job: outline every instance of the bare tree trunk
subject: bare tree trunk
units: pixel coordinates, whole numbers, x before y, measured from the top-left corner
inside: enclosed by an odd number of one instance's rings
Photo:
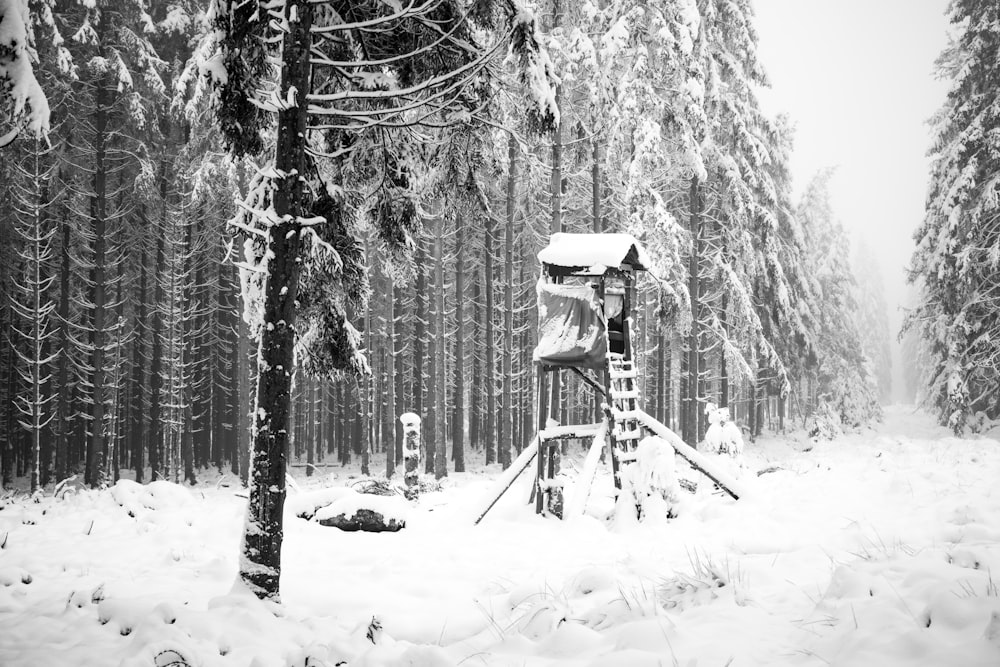
[[[402,330],[394,330],[393,344],[393,353],[395,361],[395,397],[396,406],[389,416],[393,422],[391,431],[393,435],[396,464],[403,460],[403,441],[401,428],[396,425],[397,416],[394,411],[404,407],[403,403],[406,395],[404,387],[404,355],[405,345],[396,346],[407,339]],[[393,286],[392,291],[394,303],[393,310],[394,315],[396,305],[403,303],[401,287]]]
[[[699,405],[701,381],[700,366],[701,352],[700,348],[701,334],[699,318],[701,307],[701,287],[699,267],[703,250],[702,229],[703,225],[702,218],[700,184],[697,176],[692,176],[689,194],[690,210],[690,227],[693,245],[689,261],[689,290],[692,318],[688,342],[686,414],[684,424],[683,439],[695,448],[701,439]]]
[[[504,321],[502,375],[502,406],[500,432],[500,461],[504,470],[510,465],[513,440],[514,410],[512,393],[513,328],[514,297],[513,293],[514,233],[516,210],[517,144],[512,134],[508,139],[507,217],[505,228],[504,259]]]
[[[444,266],[443,245],[444,227],[443,216],[438,216],[435,221],[434,242],[434,257],[435,287],[434,291],[435,305],[434,311],[435,325],[434,345],[435,349],[435,368],[433,376],[434,416],[434,472],[436,480],[447,476],[447,448],[446,437],[447,431],[445,378],[446,374],[445,313],[444,284]]]
[[[89,443],[85,473],[85,482],[92,487],[98,485],[101,459],[104,454],[105,388],[105,341],[106,263],[107,183],[106,144],[108,129],[108,115],[111,102],[103,80],[98,83],[96,97],[95,124],[93,188],[90,204],[90,214],[94,224],[93,237],[93,264],[92,268],[93,298],[91,376],[91,437]]]
[[[455,472],[465,472],[465,445],[464,438],[465,404],[464,398],[465,388],[464,380],[465,374],[465,326],[464,307],[465,276],[464,217],[458,213],[456,220],[455,314],[456,322],[455,356],[453,372],[453,392],[454,400],[452,408],[452,454]]]
[[[68,210],[64,209],[61,233],[62,239],[61,246],[59,288],[59,340],[60,348],[63,352],[58,359],[58,401],[56,418],[58,431],[56,446],[56,477],[59,482],[68,476],[69,464],[69,436],[72,412],[69,382],[70,362],[68,358],[70,346],[69,320],[70,282],[70,250],[71,236]]]
[[[358,396],[359,408],[358,417],[360,422],[359,431],[361,450],[361,471],[364,476],[371,476],[370,459],[374,443],[373,433],[374,373],[374,368],[372,373],[358,382]],[[372,324],[371,309],[369,308],[364,319],[364,333],[366,342],[365,346],[369,353],[372,349]]]
[[[485,342],[484,381],[486,389],[486,401],[484,413],[485,463],[490,464],[499,460],[503,465],[502,452],[498,458],[498,451],[503,449],[497,439],[496,419],[495,334],[494,328],[495,292],[493,255],[494,239],[494,218],[487,214],[484,245],[485,310],[484,315]],[[508,175],[507,207],[510,212],[515,204],[511,200],[512,192]]]
[[[601,186],[602,182],[601,163],[601,148],[599,136],[596,131],[597,122],[594,118],[591,125],[596,129],[592,141],[592,163],[591,167],[592,187],[592,231],[595,233],[603,233],[604,227],[602,216]]]
[[[425,472],[433,473],[433,431],[431,427],[434,420],[426,418],[425,391],[432,391],[433,386],[425,386],[425,377],[427,369],[425,369],[425,343],[427,335],[429,312],[427,298],[427,283],[425,270],[427,261],[427,254],[422,240],[418,240],[416,256],[415,306],[414,361],[413,391],[415,412],[425,423],[424,430],[426,435],[421,438],[425,453]],[[432,380],[426,384],[433,384]]]
[[[470,428],[470,448],[474,451],[478,451],[482,445],[481,439],[483,374],[479,351],[479,347],[482,340],[483,322],[482,324],[483,310],[480,304],[482,296],[481,282],[481,275],[474,259],[473,264],[475,268],[472,279],[473,293],[472,299],[473,311],[473,327],[470,339],[472,343],[472,377],[470,391],[470,416],[469,420]]]
[[[719,408],[725,408],[729,406],[730,394],[729,378],[727,362],[724,349],[720,349],[719,353],[720,363]],[[728,302],[728,296],[724,294],[722,298],[721,316],[722,318],[722,326],[728,337],[729,330],[727,314]]]
[[[562,210],[563,177],[562,166],[562,125],[561,121],[555,125],[552,137],[552,164],[550,189],[551,205],[551,222],[550,233],[555,234],[563,231]],[[551,396],[549,402],[549,415],[559,415],[563,407],[560,372],[555,370],[551,375]],[[561,446],[553,446],[551,450],[549,465],[550,478],[555,480],[561,471]],[[554,487],[551,492],[549,498],[551,510],[561,518],[562,494],[560,487]],[[553,0],[553,30],[559,30],[562,22],[562,0]],[[560,84],[555,91],[555,100],[557,107],[561,105],[562,92]]]
[[[393,284],[391,277],[387,275],[385,279],[386,313],[386,324],[385,339],[388,345],[389,358],[386,363],[387,379],[386,383],[387,405],[386,410],[387,418],[384,422],[388,431],[382,436],[386,454],[386,478],[390,480],[394,473],[396,465],[396,415],[396,365],[397,361],[395,321],[395,304]]]
[[[307,173],[305,140],[307,115],[303,97],[310,89],[310,61],[312,5],[305,0],[287,0],[285,7],[288,30],[282,46],[282,65],[279,99],[296,99],[291,89],[298,91],[299,103],[282,109],[278,114],[275,171],[280,175],[273,196],[276,223],[270,227],[268,237],[269,264],[258,363],[257,409],[254,416],[252,481],[242,548],[240,577],[259,598],[278,599],[283,533],[282,517],[285,495],[286,454],[291,375],[294,369],[295,307],[299,285],[301,235],[300,217],[303,213],[304,184],[302,175]]]

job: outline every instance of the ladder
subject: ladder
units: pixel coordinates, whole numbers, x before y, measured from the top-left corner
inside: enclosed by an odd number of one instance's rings
[[[638,403],[639,393],[637,385],[638,371],[634,360],[625,358],[623,354],[608,353],[607,359],[605,414],[609,424],[608,435],[612,456],[612,465],[615,487],[621,489],[620,466],[633,460],[633,453],[643,435],[643,430],[639,418],[640,411]]]

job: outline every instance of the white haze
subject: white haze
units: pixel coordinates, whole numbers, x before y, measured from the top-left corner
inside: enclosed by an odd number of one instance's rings
[[[932,64],[947,42],[946,0],[754,0],[759,34],[759,54],[773,85],[761,94],[766,111],[788,113],[796,129],[792,169],[798,194],[816,172],[829,166],[838,168],[830,186],[833,208],[854,241],[866,243],[880,262],[892,333],[893,397],[900,401],[905,394],[900,347],[895,338],[903,321],[901,307],[907,304],[905,272],[913,247],[912,234],[922,219],[928,179],[930,130],[926,122],[941,105],[948,87],[934,76]]]

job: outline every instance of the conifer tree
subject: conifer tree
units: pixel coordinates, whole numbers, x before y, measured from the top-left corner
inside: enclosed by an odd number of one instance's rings
[[[878,400],[876,379],[866,361],[857,324],[857,306],[854,296],[855,282],[850,269],[849,244],[844,230],[835,218],[829,200],[828,183],[833,171],[827,170],[817,175],[807,187],[798,208],[798,215],[806,232],[805,244],[807,268],[812,282],[811,290],[815,312],[815,329],[812,334],[816,356],[814,392],[817,398],[818,430],[828,434],[827,428],[855,428],[881,418],[881,407]]]
[[[906,327],[918,330],[928,345],[933,368],[925,397],[935,408],[942,422],[961,434],[971,416],[981,411],[994,418],[1000,414],[1000,319],[996,300],[1000,290],[1000,103],[1000,7],[989,0],[956,0],[949,5],[950,19],[959,32],[937,61],[938,75],[952,83],[945,102],[932,120],[936,136],[931,149],[932,167],[925,217],[915,236],[917,246],[912,259],[910,280],[921,288],[920,303],[908,317]]]

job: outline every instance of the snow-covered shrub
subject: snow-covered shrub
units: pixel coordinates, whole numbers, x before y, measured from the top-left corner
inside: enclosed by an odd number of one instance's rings
[[[675,452],[672,446],[660,437],[649,436],[640,441],[633,455],[635,459],[630,463],[623,465],[619,472],[622,486],[616,511],[616,520],[623,512],[644,520],[662,519],[672,515],[679,496],[674,460]]]
[[[810,437],[814,440],[832,440],[843,432],[840,427],[840,420],[830,405],[825,402],[820,402],[815,411],[809,418],[807,432]]]
[[[720,454],[727,454],[735,459],[741,459],[744,449],[744,440],[739,426],[731,418],[729,408],[717,408],[713,403],[707,403],[706,412],[708,416],[709,426],[705,435],[705,441],[710,451]]]

